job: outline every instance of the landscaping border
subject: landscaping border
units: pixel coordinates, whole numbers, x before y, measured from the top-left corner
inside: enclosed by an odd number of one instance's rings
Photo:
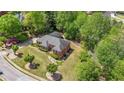
[[[40,81],[48,81],[46,79],[42,78],[31,73],[23,69],[17,65],[6,56],[3,57],[7,60],[7,62],[20,71],[29,76],[31,76],[31,77],[36,79]]]

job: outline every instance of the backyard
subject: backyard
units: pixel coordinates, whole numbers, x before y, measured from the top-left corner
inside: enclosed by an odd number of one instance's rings
[[[18,53],[22,53],[22,57],[18,57],[15,59],[12,60],[19,66],[26,70],[28,69],[25,69],[25,65],[28,63],[24,61],[24,57],[28,54],[34,55],[35,57],[34,61],[32,62],[40,64],[38,65],[40,66],[36,69],[34,69],[28,70],[28,71],[36,75],[41,77],[46,78],[46,72],[47,72],[46,68],[47,66],[50,62],[48,58],[48,54],[45,52],[39,50],[38,48],[30,46],[25,46],[27,47],[22,48],[17,51]],[[58,69],[62,75],[63,79],[61,80],[76,80],[75,67],[77,63],[78,65],[78,59],[80,54],[81,48],[73,43],[72,42],[71,47],[73,50],[73,51],[70,55]]]

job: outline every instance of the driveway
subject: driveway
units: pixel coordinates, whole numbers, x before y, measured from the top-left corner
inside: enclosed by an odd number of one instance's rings
[[[1,77],[8,81],[35,81],[37,80],[23,73],[16,69],[7,62],[2,55],[1,51],[0,53],[0,69],[3,73],[3,75],[1,75]]]

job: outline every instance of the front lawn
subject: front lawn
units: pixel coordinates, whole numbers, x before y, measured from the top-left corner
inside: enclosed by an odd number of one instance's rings
[[[25,66],[27,62],[24,61],[24,57],[28,54],[34,55],[35,57],[34,61],[32,61],[41,65],[36,69],[28,70],[30,72],[41,77],[44,77],[45,79],[46,69],[46,68],[49,63],[48,57],[47,57],[46,53],[41,51],[34,47],[30,46],[27,47],[23,48],[22,48],[18,50],[18,53],[23,53],[23,55],[20,59],[19,57],[13,60],[15,63],[24,69],[25,69]]]
[[[37,69],[31,70],[27,70],[30,72],[36,75],[41,77],[46,78],[46,70],[47,66],[50,62],[48,58],[48,57],[47,53],[42,51],[35,47],[29,46],[22,48],[17,51],[19,53],[23,53],[22,57],[20,59],[19,57],[13,60],[15,63],[24,69],[25,69],[25,66],[26,62],[24,60],[25,55],[30,54],[35,56],[35,58],[33,62],[40,64],[40,65]],[[75,67],[77,63],[78,65],[78,60],[79,54],[81,50],[81,48],[74,44],[71,44],[71,46],[73,50],[73,51],[70,55],[59,68],[59,72],[62,74],[63,78],[63,80],[77,80],[75,74],[76,76],[75,71]]]

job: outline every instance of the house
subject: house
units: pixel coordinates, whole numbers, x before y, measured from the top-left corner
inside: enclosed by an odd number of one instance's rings
[[[61,33],[55,31],[49,34],[49,35],[60,38],[63,38]]]
[[[70,48],[70,42],[67,40],[61,38],[62,36],[57,32],[53,32],[53,33],[48,34],[50,35],[46,35],[38,39],[37,42],[40,46],[46,49],[50,50],[54,53],[60,57],[58,58],[62,58],[67,52]]]
[[[114,11],[107,11],[103,12],[104,15],[108,17],[112,17],[116,16],[116,12]]]

